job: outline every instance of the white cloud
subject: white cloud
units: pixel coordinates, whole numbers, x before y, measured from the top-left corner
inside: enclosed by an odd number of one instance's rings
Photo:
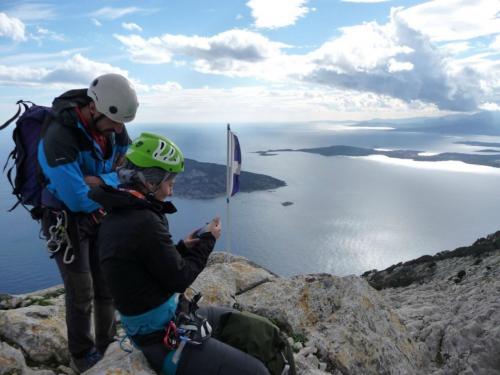
[[[60,63],[60,62],[73,56],[76,54],[81,53],[89,49],[90,48],[72,48],[74,49],[63,50],[55,52],[39,53],[23,53],[6,56],[2,57],[1,63],[12,66],[48,67],[53,67]]]
[[[129,78],[138,94],[139,97],[142,97],[142,95],[162,95],[174,92],[183,89],[182,85],[177,82],[169,81],[164,82],[166,83],[161,83],[145,84],[138,80],[133,78]],[[161,103],[157,103],[157,105],[161,105]]]
[[[237,87],[229,89],[204,88],[196,89],[179,89],[166,92],[150,91],[139,95],[141,109],[138,113],[138,122],[192,122],[194,118],[199,122],[275,122],[298,121],[345,120],[364,120],[374,118],[398,118],[434,115],[439,113],[435,106],[416,101],[409,103],[386,96],[347,90],[336,90],[307,86],[285,89],[255,86],[253,87]]]
[[[125,29],[126,29],[130,31],[136,31],[141,32],[143,31],[142,27],[141,27],[135,23],[128,23],[124,22],[120,25]]]
[[[449,69],[452,74],[461,71],[472,71],[477,72],[475,85],[481,88],[482,94],[480,100],[482,102],[495,102],[500,103],[500,62],[496,57],[496,53],[486,52],[459,59],[453,60],[449,62]]]
[[[97,76],[101,74],[113,72],[128,76],[128,72],[124,70],[106,63],[97,62],[89,59],[78,53],[67,60],[52,67],[40,67],[36,68],[28,66],[10,66],[0,65],[0,83],[4,85],[24,86],[57,87],[74,87],[75,85],[86,86]]]
[[[26,40],[25,30],[25,26],[23,22],[19,19],[14,17],[9,17],[7,14],[0,12],[0,37],[6,37],[10,38],[15,41],[22,41]]]
[[[126,47],[134,61],[146,63],[170,63],[176,55],[187,58],[196,71],[208,74],[217,74],[233,77],[250,77],[270,82],[281,82],[285,84],[296,82],[307,82],[332,88],[354,90],[394,97],[409,103],[417,101],[434,104],[441,109],[459,111],[468,111],[476,109],[479,103],[484,102],[484,93],[488,93],[489,102],[495,96],[500,68],[493,66],[487,73],[486,62],[474,64],[458,64],[446,51],[442,51],[423,34],[409,27],[399,15],[402,10],[394,9],[389,22],[381,25],[376,22],[342,28],[340,36],[325,43],[317,49],[305,55],[290,55],[285,53],[286,45],[275,42],[258,33],[244,30],[231,30],[209,37],[174,35],[166,34],[162,36],[146,39],[136,35],[114,35]],[[487,76],[492,78],[488,83]]]
[[[55,6],[50,4],[44,3],[26,3],[15,6],[6,12],[11,16],[16,17],[20,19],[25,22],[40,21],[45,21],[55,19],[57,15]]]
[[[31,38],[39,42],[40,44],[43,40],[47,39],[57,41],[65,41],[66,39],[64,35],[41,27],[37,27],[36,34],[34,34],[30,35]]]
[[[28,86],[39,84],[42,77],[43,77],[49,73],[49,70],[45,68],[19,67],[15,67],[0,65],[0,83],[3,84],[16,85],[16,84]]]
[[[255,26],[258,28],[270,28],[270,29],[288,26],[295,24],[298,19],[305,16],[310,10],[306,5],[309,0],[249,0],[246,4],[251,10],[252,15],[255,20]]]
[[[441,46],[441,49],[445,52],[454,55],[467,51],[471,49],[471,44],[468,42],[453,42],[451,43],[447,43]]]
[[[120,41],[127,49],[131,56],[131,59],[136,62],[148,64],[157,64],[170,62],[172,58],[172,53],[164,44],[160,37],[156,37],[145,39],[138,35],[131,35],[127,36],[115,34],[114,37]]]
[[[500,35],[497,35],[493,41],[489,46],[491,49],[500,50]]]
[[[122,17],[126,15],[135,13],[143,11],[141,8],[135,7],[116,8],[112,7],[103,7],[89,14],[93,17],[97,19],[105,19],[114,20]]]
[[[240,20],[244,18],[242,14],[237,14],[235,18],[236,20]]]
[[[99,27],[103,26],[102,25],[102,23],[98,20],[95,18],[91,18],[92,23],[96,26]]]
[[[252,63],[265,60],[273,56],[279,55],[282,48],[287,45],[271,41],[260,34],[250,31],[233,29],[210,37],[189,36],[168,34],[147,39],[137,35],[126,36],[122,35],[114,35],[118,40],[124,44],[134,61],[145,63],[170,63],[174,54],[195,58],[199,64],[206,66],[208,70],[228,71],[237,62],[243,62]]]
[[[472,38],[494,34],[500,32],[500,1],[496,0],[441,0],[437,1],[430,1],[405,9],[400,12],[400,16],[407,22],[409,26],[427,35],[434,41],[456,41],[472,39]]]
[[[341,0],[342,2],[357,3],[378,3],[390,1],[391,0]]]
[[[468,111],[476,109],[483,91],[479,84],[481,75],[479,71],[467,66],[451,68],[451,60],[447,59],[431,41],[419,32],[409,27],[399,16],[399,10],[394,9],[389,23],[383,25],[373,22],[342,29],[342,36],[327,43],[310,54],[316,64],[315,69],[304,76],[304,80],[334,87],[342,87],[363,92],[367,91],[390,96],[410,102],[416,100],[433,103],[442,109],[461,111]]]
[[[496,103],[486,102],[480,106],[480,110],[481,109],[489,111],[500,111],[500,105]]]
[[[398,61],[393,58],[390,58],[388,62],[388,71],[391,73],[403,71],[407,71],[411,70],[415,67],[412,63],[408,62],[404,62]]]

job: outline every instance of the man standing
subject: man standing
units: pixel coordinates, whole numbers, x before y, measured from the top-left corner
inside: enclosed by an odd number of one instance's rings
[[[96,242],[98,225],[104,213],[99,204],[86,197],[90,187],[102,184],[117,186],[119,182],[115,170],[122,161],[130,142],[124,124],[134,119],[138,105],[136,93],[128,80],[119,74],[105,74],[95,78],[88,89],[71,90],[54,99],[52,108],[53,114],[39,143],[38,158],[46,186],[42,195],[43,210],[42,229],[48,241],[48,248],[56,261],[66,290],[66,318],[69,350],[71,354],[71,366],[75,371],[84,372],[100,360],[115,333],[114,310],[111,297],[100,271]],[[95,339],[91,334],[91,323],[92,309],[95,328]]]

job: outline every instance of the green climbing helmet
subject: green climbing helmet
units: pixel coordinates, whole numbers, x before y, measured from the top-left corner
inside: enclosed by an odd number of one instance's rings
[[[146,168],[157,167],[171,173],[181,173],[184,169],[184,158],[180,149],[170,140],[163,136],[150,133],[142,133],[139,137],[135,139],[128,149],[126,156],[130,162],[139,167]]]

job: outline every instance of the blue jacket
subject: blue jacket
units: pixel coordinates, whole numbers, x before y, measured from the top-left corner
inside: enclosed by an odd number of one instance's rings
[[[61,202],[71,211],[89,213],[99,209],[100,205],[88,197],[89,186],[84,182],[84,176],[92,175],[100,177],[105,184],[116,187],[119,180],[115,171],[116,162],[126,153],[130,141],[125,129],[120,135],[114,134],[110,137],[108,145],[108,154],[104,155],[100,147],[91,136],[79,119],[74,108],[88,103],[91,99],[86,96],[86,90],[72,90],[55,99],[53,103],[53,118],[47,127],[38,147],[38,160],[43,174],[47,180],[46,190],[57,200]]]

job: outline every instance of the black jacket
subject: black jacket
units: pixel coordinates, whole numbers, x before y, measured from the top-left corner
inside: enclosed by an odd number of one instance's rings
[[[193,249],[188,249],[181,240],[176,246],[172,240],[165,214],[177,211],[171,203],[138,198],[127,192],[118,190],[108,186],[91,189],[88,196],[103,206],[108,212],[101,224],[98,237],[98,244],[101,268],[109,287],[118,311],[126,315],[137,315],[148,311],[164,303],[173,293],[186,291],[206,265],[207,260],[215,244],[215,239],[210,232],[203,235],[200,242]]]

